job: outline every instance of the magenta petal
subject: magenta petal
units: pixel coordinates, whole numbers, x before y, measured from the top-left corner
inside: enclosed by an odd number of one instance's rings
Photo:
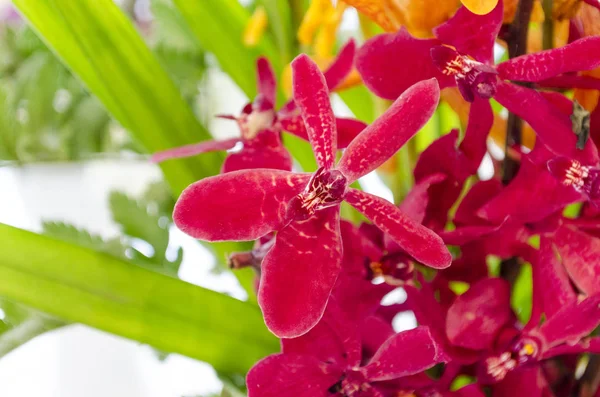
[[[485,15],[476,15],[463,6],[457,12],[451,19],[434,29],[434,35],[444,43],[454,46],[460,53],[471,56],[480,62],[487,63],[492,63],[493,59],[493,47],[501,27],[503,18],[503,6],[502,1],[499,1],[497,6],[489,13]]]
[[[600,90],[600,79],[589,76],[583,76],[567,74],[568,75],[563,75],[554,77],[540,81],[538,81],[537,85],[542,87],[559,88],[574,88],[589,89]]]
[[[419,327],[414,329],[402,332],[393,336],[386,341],[375,354],[369,363],[363,369],[364,373],[370,381],[380,381],[389,380],[418,373],[432,367],[436,364],[445,360],[445,355],[441,349],[434,341],[428,327]]]
[[[449,267],[453,258],[440,237],[429,229],[415,222],[403,213],[391,203],[379,197],[354,189],[349,189],[346,195],[345,200],[363,214],[385,233],[386,233],[410,255],[423,264],[435,268],[440,269]]]
[[[562,226],[556,232],[554,238],[554,242],[565,268],[574,284],[583,292],[589,295],[600,293],[600,239],[592,236],[587,233],[577,230],[567,226]]]
[[[327,169],[331,169],[335,161],[337,138],[336,121],[330,104],[329,93],[325,80],[317,65],[307,56],[307,55],[302,54],[292,62],[294,99],[302,115],[318,165]]]
[[[361,358],[361,347],[359,330],[355,321],[349,318],[340,308],[337,301],[332,298],[329,302],[321,321],[307,333],[296,338],[286,339],[281,339],[282,351],[287,354],[291,353],[298,354],[309,354],[324,362],[333,363],[340,367],[351,367],[359,365]]]
[[[420,81],[432,78],[437,78],[441,88],[455,85],[454,77],[442,74],[432,63],[430,53],[431,48],[441,44],[438,40],[432,39],[423,40],[414,38],[403,28],[397,33],[379,35],[367,41],[357,52],[356,66],[366,86],[377,95],[387,99],[394,100],[410,87]]]
[[[441,173],[434,173],[436,174],[428,175],[415,184],[399,207],[400,210],[417,223],[422,223],[426,215],[426,210],[429,203],[429,188],[434,185],[444,181],[448,177]]]
[[[590,334],[600,323],[600,295],[593,295],[578,303],[576,302],[563,308],[551,317],[540,327],[539,332],[543,337],[546,343],[543,350],[545,350],[563,343],[574,344],[580,341],[580,339]]]
[[[440,94],[439,87],[435,78],[415,84],[397,99],[387,111],[353,140],[344,153],[338,165],[338,169],[344,174],[350,183],[372,171],[381,165],[399,150],[431,117],[437,106]]]
[[[351,142],[357,136],[367,127],[367,124],[359,120],[350,118],[343,118],[337,117],[336,120],[338,138],[337,139],[337,145],[338,149],[342,149],[347,147]]]
[[[475,98],[474,102],[470,105],[469,117],[464,139],[460,144],[459,148],[466,156],[472,164],[474,172],[479,167],[487,150],[487,137],[491,129],[493,122],[493,112],[489,100],[479,98]]]
[[[288,354],[275,354],[267,357],[260,361],[249,371],[246,381],[250,397],[280,397],[284,396],[305,397],[325,397],[329,395],[328,389],[339,381],[342,375],[341,371],[333,366],[325,364],[314,357],[306,355]]]
[[[264,97],[272,106],[276,103],[276,88],[277,84],[275,75],[269,60],[263,57],[260,57],[257,62],[257,71],[258,93]]]
[[[244,141],[242,150],[236,153],[229,153],[223,165],[222,170],[223,173],[245,169],[256,169],[260,168],[277,169],[288,171],[292,170],[292,160],[291,156],[280,140],[280,133],[272,130],[262,130],[254,139]]]
[[[457,297],[448,310],[446,321],[446,333],[449,339],[454,345],[475,350],[481,350],[492,348],[499,330],[510,320],[511,313],[510,304],[510,287],[506,281],[498,278],[489,278],[477,282],[470,287],[468,291]]]
[[[342,83],[352,70],[356,49],[356,45],[354,40],[350,39],[340,50],[336,58],[323,74],[328,86],[329,90],[333,91]]]
[[[577,137],[572,131],[572,125],[569,117],[561,113],[537,91],[505,82],[498,81],[495,99],[508,109],[529,123],[535,131],[540,140],[555,154],[577,159],[586,164],[594,164],[598,162],[598,154],[595,146],[590,140],[583,151],[576,149]]]
[[[224,151],[233,148],[240,140],[240,138],[234,138],[220,141],[206,141],[175,148],[155,153],[151,156],[151,161],[157,163],[171,159],[189,157],[204,153],[216,151]]]
[[[588,70],[592,70],[600,66],[600,36],[591,36],[576,41],[562,47],[525,55],[505,61],[497,66],[498,72],[503,79],[518,81],[538,81],[550,78],[563,73]]]
[[[259,304],[262,309],[267,327],[278,337],[289,338],[297,337],[306,333],[321,319],[331,292],[340,271],[342,255],[341,249],[339,205],[315,212],[314,216],[306,220],[292,222],[278,233],[275,244],[264,259],[262,265],[262,274],[258,298]]]
[[[239,241],[254,240],[284,225],[288,202],[303,190],[311,175],[274,170],[259,169],[238,171],[203,179],[189,186],[181,195],[176,203],[173,216],[175,224],[184,232],[192,237],[208,241],[217,241],[234,240]]]

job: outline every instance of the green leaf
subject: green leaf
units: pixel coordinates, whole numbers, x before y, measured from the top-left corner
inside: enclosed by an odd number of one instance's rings
[[[233,80],[249,98],[254,98],[256,94],[255,67],[256,59],[263,54],[272,62],[276,75],[280,76],[283,69],[284,60],[280,54],[272,39],[269,35],[265,35],[257,46],[252,48],[246,47],[242,41],[244,30],[250,18],[249,12],[236,0],[173,0],[195,35],[202,48],[215,55],[221,67]]]
[[[530,320],[532,309],[532,269],[531,264],[525,263],[521,267],[513,288],[511,298],[511,306],[517,316],[517,317],[522,324],[526,324]]]
[[[210,363],[219,371],[227,373],[244,373],[259,359],[278,350],[278,340],[267,331],[258,307],[130,264],[111,256],[5,225],[0,225],[0,251],[2,255],[0,262],[0,295],[72,322],[77,322],[151,345],[164,351],[178,353]]]
[[[100,252],[103,252],[122,259],[126,259],[126,252],[127,248],[119,238],[115,238],[106,240],[99,236],[91,234],[87,231],[62,222],[42,222],[43,233],[47,236]]]
[[[209,134],[198,122],[170,78],[127,18],[111,0],[14,0],[14,3],[40,35],[65,63],[101,101],[115,118],[138,139],[149,152],[153,152],[210,138]],[[212,154],[179,161],[166,162],[161,165],[167,180],[176,195],[195,180],[218,172],[221,155]]]

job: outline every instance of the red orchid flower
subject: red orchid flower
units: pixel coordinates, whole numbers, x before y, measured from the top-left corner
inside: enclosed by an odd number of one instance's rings
[[[277,85],[272,66],[266,58],[259,58],[257,62],[257,76],[258,94],[254,101],[246,105],[238,117],[227,115],[219,117],[235,120],[240,128],[240,137],[217,141],[206,141],[160,152],[152,155],[152,161],[159,162],[171,159],[187,157],[214,151],[229,151],[222,168],[223,173],[244,169],[263,168],[279,169],[288,171],[292,169],[292,158],[281,142],[281,132],[285,130],[308,141],[308,136],[298,110],[293,100],[285,104],[278,112],[275,107]],[[334,91],[351,71],[355,52],[355,43],[351,39],[341,50],[337,58],[324,74],[330,91]],[[344,118],[335,118],[338,129],[338,148],[344,148],[366,125],[359,120]],[[235,147],[241,144],[240,151]]]
[[[517,57],[496,65],[493,64],[493,48],[503,20],[503,2],[499,2],[496,8],[487,15],[475,15],[463,6],[450,20],[435,29],[436,39],[419,40],[413,37],[404,30],[394,34],[382,34],[366,42],[357,55],[357,67],[366,85],[379,96],[390,99],[395,98],[414,82],[427,78],[435,77],[439,80],[441,88],[457,86],[465,99],[471,103],[478,98],[486,100],[492,97],[513,113],[525,120],[533,127],[539,137],[554,153],[570,157],[580,156],[590,161],[597,161],[597,151],[589,144],[582,153],[576,153],[576,136],[572,133],[570,119],[559,112],[539,93],[532,89],[506,82],[506,80],[522,82],[539,82],[565,73],[590,70],[600,66],[600,36],[592,36],[578,40],[563,47]],[[398,65],[402,65],[402,73],[398,73]]]
[[[393,335],[385,341],[366,365],[361,365],[361,343],[356,323],[347,320],[332,300],[321,322],[308,333],[298,338],[282,340],[283,353],[270,356],[257,363],[248,373],[247,384],[250,397],[276,397],[287,395],[298,397],[354,396],[379,397],[391,395],[390,390],[394,388],[393,380],[421,372],[446,359],[435,343],[426,327],[421,327]]]
[[[323,76],[314,62],[304,54],[292,62],[294,99],[303,117],[319,168],[313,175],[266,169],[242,170],[204,179],[188,187],[182,194],[175,207],[174,221],[181,230],[196,238],[209,241],[238,240],[255,240],[272,231],[277,231],[276,242],[264,259],[258,299],[268,328],[279,337],[296,337],[309,331],[321,318],[341,266],[340,203],[346,200],[390,236],[410,255],[426,265],[441,269],[450,265],[451,256],[440,238],[430,230],[413,221],[392,204],[380,198],[349,187],[351,183],[380,166],[419,130],[431,116],[438,104],[439,90],[435,79],[421,82],[405,92],[382,116],[358,135],[349,145],[338,163],[334,168],[337,139],[336,123],[329,101],[329,93]]]

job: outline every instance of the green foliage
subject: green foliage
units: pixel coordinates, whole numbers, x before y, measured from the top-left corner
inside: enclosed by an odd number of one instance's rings
[[[527,263],[522,265],[512,290],[511,301],[511,306],[517,317],[522,324],[524,324],[528,322],[531,316],[532,308],[532,291],[533,287],[532,274],[532,269],[531,265]]]
[[[260,311],[256,306],[144,269],[112,256],[48,237],[39,235],[0,224],[0,250],[3,254],[0,263],[0,295],[61,318],[66,321],[78,322],[142,342],[167,352],[174,352],[211,363],[218,371],[226,373],[245,373],[256,360],[277,350],[278,342],[268,331],[264,325]]]

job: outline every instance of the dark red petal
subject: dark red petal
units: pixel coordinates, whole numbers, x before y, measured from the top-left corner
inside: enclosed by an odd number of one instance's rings
[[[550,397],[554,394],[548,389],[548,385],[545,377],[539,365],[532,365],[534,366],[520,368],[509,372],[504,380],[493,386],[493,397],[514,397],[518,396],[537,397]],[[543,393],[545,389],[548,393]],[[518,394],[514,393],[518,390]]]
[[[600,36],[591,36],[576,41],[562,47],[525,55],[505,61],[497,66],[498,71],[503,79],[518,81],[538,81],[550,78],[568,72],[591,70],[600,66]]]
[[[440,236],[446,244],[460,246],[479,239],[499,230],[504,224],[499,224],[497,225],[466,226],[458,227],[453,230],[439,232]]]
[[[471,56],[480,62],[487,63],[493,63],[493,47],[501,27],[503,18],[503,12],[502,1],[499,1],[497,6],[489,13],[485,15],[477,15],[468,10],[466,7],[461,7],[451,19],[434,29],[435,36],[445,44],[452,45],[462,54]]]
[[[540,140],[555,154],[577,159],[586,164],[594,164],[598,162],[598,154],[596,148],[590,140],[583,151],[576,148],[577,137],[572,131],[572,125],[569,117],[561,113],[539,93],[531,89],[504,82],[498,81],[495,99],[508,109],[529,123],[535,131]]]
[[[568,275],[549,238],[542,236],[540,243],[539,257],[533,265],[533,296],[534,312],[541,314],[544,313],[546,318],[551,317],[562,308],[576,301],[577,296],[570,283]]]
[[[316,357],[321,361],[335,364],[341,368],[358,366],[361,359],[361,347],[359,330],[356,322],[349,318],[342,310],[335,299],[330,299],[322,319],[315,327],[305,334],[296,338],[286,339],[281,340],[282,349],[283,353],[306,354]]]
[[[356,49],[356,45],[354,40],[350,39],[340,50],[336,58],[323,74],[330,91],[334,91],[345,79],[352,70]]]
[[[498,278],[489,278],[477,282],[470,287],[468,291],[457,297],[448,310],[446,321],[446,333],[450,341],[458,346],[475,350],[484,350],[493,347],[497,335],[500,330],[510,319],[511,314],[510,303],[510,287],[506,281]]]
[[[427,327],[419,327],[414,329],[402,332],[393,336],[386,341],[375,354],[369,363],[363,369],[367,377],[371,381],[380,381],[389,380],[418,373],[425,370],[446,359],[445,355],[439,346],[434,341]]]
[[[554,242],[562,261],[562,263],[575,285],[583,292],[589,295],[600,293],[600,239],[583,232],[567,226],[562,226],[556,232],[554,238]]]
[[[557,88],[574,88],[589,89],[600,90],[600,79],[591,76],[579,75],[572,75],[568,74],[545,79],[538,82],[537,85],[542,87]]]
[[[166,160],[178,158],[184,158],[204,153],[215,151],[224,151],[233,148],[240,140],[240,138],[234,138],[220,141],[206,141],[166,150],[153,154],[151,158],[152,162],[158,163]]]
[[[342,375],[342,371],[330,365],[325,364],[314,357],[306,355],[288,354],[275,354],[267,357],[260,361],[249,371],[246,381],[250,397],[280,397],[284,396],[307,397],[326,397],[330,395],[328,389],[339,381]]]
[[[576,302],[563,308],[550,318],[540,327],[539,331],[545,342],[544,350],[545,350],[563,343],[574,344],[580,341],[580,339],[590,334],[600,323],[600,295],[597,294],[589,297],[578,303]]]
[[[581,195],[569,186],[564,186],[542,166],[538,166],[532,163],[525,157],[514,180],[495,197],[482,207],[476,214],[498,224],[505,220],[508,215],[524,223],[540,221],[567,205],[581,200]]]
[[[424,178],[414,185],[404,200],[399,206],[399,209],[414,221],[418,223],[422,223],[426,215],[426,210],[429,203],[429,188],[433,185],[442,182],[448,177],[441,173],[435,173]]]
[[[344,174],[350,183],[372,171],[381,165],[393,155],[429,120],[436,108],[439,101],[439,87],[435,79],[431,79],[416,84],[401,95],[387,111],[370,125],[352,141],[344,153],[338,165],[338,169]]]
[[[353,189],[349,189],[344,199],[363,214],[385,233],[386,233],[410,255],[423,264],[435,268],[440,269],[449,267],[453,258],[440,237],[429,229],[415,222],[403,213],[391,203],[379,197]]]
[[[498,194],[503,189],[501,182],[496,179],[491,179],[487,181],[481,181],[472,186],[463,199],[456,211],[454,218],[454,222],[461,225],[478,224],[482,224],[482,218],[476,215],[477,211],[485,204]]]
[[[246,169],[278,169],[286,171],[291,171],[293,162],[291,156],[285,147],[280,142],[277,136],[277,142],[273,144],[266,144],[262,141],[246,141],[241,151],[234,153],[229,153],[225,160],[222,169],[223,173]],[[270,131],[264,131],[260,134],[274,133]]]
[[[278,233],[275,244],[264,259],[262,265],[262,274],[258,298],[259,304],[262,309],[267,327],[277,336],[283,338],[292,338],[305,334],[321,319],[331,292],[340,271],[342,255],[341,249],[339,205],[315,212],[314,216],[306,220],[292,222]]]
[[[597,354],[600,354],[600,337],[592,337],[590,338],[586,338],[582,340],[578,343],[574,345],[567,345],[567,344],[558,346],[547,351],[542,355],[542,359],[545,359],[561,355],[570,354],[580,354],[586,352]]]
[[[456,84],[453,77],[442,74],[432,63],[430,53],[431,48],[441,44],[438,40],[432,39],[422,40],[413,37],[404,28],[397,33],[379,35],[367,41],[357,52],[356,66],[366,86],[377,95],[387,99],[394,100],[410,87],[420,81],[434,77],[438,79],[441,89]]]
[[[350,118],[344,118],[336,117],[337,132],[338,136],[337,145],[338,149],[342,149],[347,147],[351,142],[355,138],[367,127],[367,124],[359,120]]]
[[[264,97],[272,106],[276,103],[276,90],[277,84],[275,75],[272,67],[268,59],[263,57],[260,57],[257,62],[257,75],[258,93]]]
[[[387,340],[393,336],[395,332],[391,324],[379,316],[375,315],[371,315],[364,319],[361,325],[362,346],[366,356],[371,357],[383,344]]]
[[[274,170],[259,169],[237,171],[200,180],[185,189],[176,203],[173,216],[175,224],[184,232],[192,237],[208,241],[222,241],[233,240],[237,241],[254,240],[284,225],[288,202],[303,190],[311,175]]]
[[[476,97],[470,107],[468,123],[464,138],[459,147],[459,148],[466,156],[470,161],[475,172],[480,165],[487,150],[487,137],[491,129],[494,119],[493,112],[489,100]]]
[[[307,56],[307,55],[301,54],[292,63],[294,100],[301,112],[318,165],[328,170],[334,166],[337,140],[337,133],[334,115],[330,104],[329,93],[325,80],[317,65]]]

